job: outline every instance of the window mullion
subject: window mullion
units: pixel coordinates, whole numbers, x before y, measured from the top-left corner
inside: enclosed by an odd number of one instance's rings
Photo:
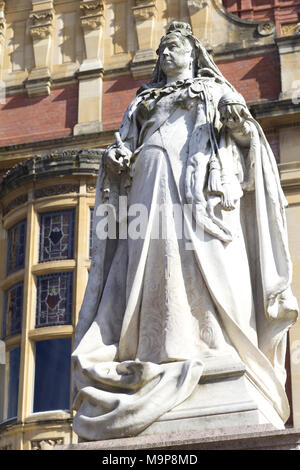
[[[32,266],[37,262],[38,248],[38,219],[35,211],[33,199],[32,189],[28,194],[29,202],[27,212],[27,234],[25,258],[24,288],[23,309],[22,337],[21,340],[21,355],[20,376],[19,397],[18,416],[19,420],[24,421],[25,417],[29,415],[32,411],[34,368],[34,348],[28,337],[29,330],[33,327],[35,319],[35,310],[36,294],[35,279],[32,273]]]

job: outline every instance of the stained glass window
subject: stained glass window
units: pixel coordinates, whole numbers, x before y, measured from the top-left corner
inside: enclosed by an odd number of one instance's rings
[[[67,272],[59,273],[37,276],[37,295],[36,318],[36,327],[41,327],[55,325],[70,324],[72,320],[72,273]]]
[[[54,260],[69,259],[73,257],[74,233],[74,210],[69,211],[53,212],[40,215],[40,244],[39,261],[42,262]]]
[[[23,282],[20,282],[12,287],[6,291],[5,296],[4,307],[3,324],[2,337],[12,336],[21,332],[22,324],[22,318],[23,296]]]
[[[25,256],[26,234],[26,221],[24,220],[15,225],[10,229],[8,231],[8,239],[7,262],[7,275],[18,270],[24,268]]]
[[[89,258],[93,257],[92,256],[93,238],[93,219],[94,209],[92,208],[90,208],[90,225],[89,242]]]
[[[18,402],[19,375],[20,367],[20,346],[10,349],[9,360],[9,384],[8,403],[8,407],[7,418],[9,419],[17,416]]]
[[[34,400],[34,406],[33,411],[37,412],[62,409],[67,411],[70,407],[70,375],[71,353],[71,338],[61,338],[36,342],[35,357],[35,377]]]

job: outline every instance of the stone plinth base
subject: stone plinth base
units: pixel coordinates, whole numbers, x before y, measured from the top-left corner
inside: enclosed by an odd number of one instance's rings
[[[205,431],[211,429],[227,427],[254,426],[262,424],[271,424],[274,429],[284,429],[284,423],[274,408],[272,403],[265,395],[263,389],[253,382],[244,365],[238,358],[229,355],[220,357],[209,357],[204,360],[205,367],[200,382],[190,397],[181,404],[162,416],[138,435],[148,435],[165,432],[190,431]]]
[[[148,436],[100,441],[88,442],[76,444],[56,446],[53,450],[86,450],[109,451],[145,451],[149,450],[154,451],[183,451],[212,450],[300,450],[300,429],[270,430],[271,425],[262,425],[258,426],[248,426],[237,428],[220,428],[204,432],[189,432],[160,434]]]
[[[276,411],[271,400],[266,395],[262,387],[255,383],[243,364],[237,356],[228,355],[216,357],[207,357],[204,361],[204,369],[199,383],[189,398],[179,405],[163,415],[136,436],[92,442],[81,442],[77,445],[67,446],[60,446],[59,449],[82,450],[88,449],[109,450],[168,449],[177,449],[242,448],[276,447],[289,446],[294,449],[299,445],[300,433],[284,429],[284,423]]]

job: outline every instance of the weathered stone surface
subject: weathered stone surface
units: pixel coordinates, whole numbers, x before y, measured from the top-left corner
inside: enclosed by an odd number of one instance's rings
[[[212,430],[204,432],[181,432],[165,434],[158,434],[140,437],[80,443],[71,445],[59,446],[54,447],[54,450],[81,450],[116,451],[161,450],[165,451],[170,450],[264,450],[300,450],[300,429],[271,430],[269,426],[247,426],[235,428],[216,428]]]

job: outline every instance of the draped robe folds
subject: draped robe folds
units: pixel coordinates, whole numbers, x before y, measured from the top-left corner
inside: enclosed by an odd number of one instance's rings
[[[128,220],[119,220],[119,233],[124,233],[136,216],[133,209],[137,203],[147,209],[147,224],[140,238],[100,239],[97,235],[97,226],[101,218],[98,208],[107,202],[103,196],[104,172],[101,163],[97,185],[94,218],[93,255],[88,283],[77,326],[73,359],[74,407],[77,411],[74,421],[74,429],[81,439],[96,440],[137,435],[162,415],[184,401],[193,392],[203,372],[206,357],[227,354],[235,355],[242,360],[253,380],[261,386],[284,422],[290,414],[284,387],[284,343],[287,330],[297,317],[297,305],[290,291],[291,265],[288,250],[284,210],[285,200],[281,190],[274,157],[258,124],[252,119],[250,152],[237,148],[238,157],[233,154],[234,143],[225,129],[218,144],[221,163],[230,172],[231,186],[237,188],[236,208],[230,212],[219,211],[219,216],[232,234],[232,240],[226,243],[204,230],[195,230],[192,214],[184,209],[186,193],[186,169],[191,157],[198,155],[198,164],[202,169],[204,190],[197,188],[204,202],[209,196],[207,192],[207,173],[213,145],[211,133],[213,126],[218,126],[217,103],[228,87],[206,78],[204,90],[199,80],[187,97],[188,85],[170,91],[155,101],[146,90],[135,99],[127,111],[120,129],[122,140],[134,152],[133,177],[128,196]],[[250,153],[255,163],[255,191],[241,192],[241,186]],[[122,175],[111,187],[109,203],[117,204],[118,195],[122,195]],[[178,237],[178,220],[183,221],[184,228]],[[162,222],[163,236],[158,236],[158,221]],[[148,99],[147,106],[142,105]]]

